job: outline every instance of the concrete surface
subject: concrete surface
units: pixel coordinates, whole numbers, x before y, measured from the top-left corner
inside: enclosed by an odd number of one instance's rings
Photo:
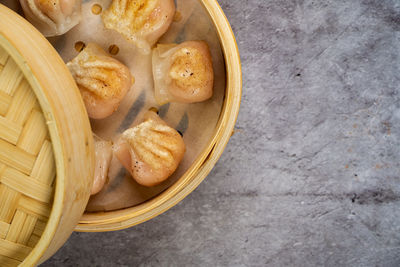
[[[244,83],[242,107],[237,126],[238,130],[231,140],[219,163],[197,190],[176,207],[149,222],[124,231],[97,234],[75,233],[60,251],[42,266],[321,266],[400,266],[400,101],[400,0],[242,0],[219,0],[236,33],[243,63]]]

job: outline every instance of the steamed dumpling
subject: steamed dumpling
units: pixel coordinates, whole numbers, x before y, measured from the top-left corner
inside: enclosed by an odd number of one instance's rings
[[[95,119],[102,119],[112,114],[118,107],[120,103],[132,85],[132,77],[128,68],[122,63],[108,55],[102,48],[95,44],[89,43],[85,49],[80,52],[78,56],[71,61],[66,63],[77,84],[81,92],[89,117]]]
[[[158,184],[165,180],[175,172],[185,153],[185,145],[182,137],[176,130],[168,126],[164,121],[159,118],[155,112],[149,111],[145,116],[144,121],[138,125],[125,131],[114,149],[115,155],[138,183],[145,186],[153,186]]]
[[[25,16],[44,36],[51,36],[62,35],[78,24],[81,18],[81,10],[82,0],[20,0]]]
[[[212,60],[209,48],[206,42],[202,41],[188,41],[178,45],[174,44],[165,45],[160,43],[153,51],[153,72],[155,87],[155,98],[159,105],[170,102],[191,103],[204,101],[212,97],[213,91],[214,74],[213,69]]]
[[[97,194],[103,188],[108,176],[108,172],[110,164],[112,157],[112,143],[108,141],[103,140],[96,136],[94,136],[95,146],[95,163],[94,182],[91,191],[91,195]]]
[[[175,7],[174,0],[112,0],[111,4],[107,10],[103,12],[102,16],[103,22],[106,28],[115,30],[124,36],[128,40],[133,42],[143,53],[148,54],[151,52],[151,48],[157,41],[168,29],[173,19],[175,12]]]

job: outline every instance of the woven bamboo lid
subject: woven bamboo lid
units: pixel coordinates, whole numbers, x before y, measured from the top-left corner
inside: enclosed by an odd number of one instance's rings
[[[93,142],[88,118],[77,87],[67,68],[56,52],[42,35],[26,21],[4,6],[0,5],[0,266],[34,265],[50,257],[68,238],[83,213],[89,197],[94,163]]]

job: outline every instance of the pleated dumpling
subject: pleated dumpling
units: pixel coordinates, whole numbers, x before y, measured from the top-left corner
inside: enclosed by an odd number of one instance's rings
[[[168,29],[173,19],[175,12],[175,5],[174,0],[112,0],[111,4],[107,10],[103,12],[102,16],[103,22],[106,28],[115,30],[124,36],[128,40],[134,43],[144,54],[148,54],[151,52],[151,48],[157,41]]]
[[[80,52],[78,56],[71,61],[66,63],[77,84],[81,92],[89,117],[96,119],[102,119],[111,115],[118,107],[120,103],[132,85],[132,77],[128,68],[122,63],[108,55],[102,48],[95,44],[89,43],[85,49]]]
[[[145,186],[154,186],[164,181],[175,172],[185,153],[185,145],[182,137],[176,130],[170,127],[162,120],[158,116],[155,112],[149,111],[145,116],[144,121],[138,125],[125,131],[114,148],[115,155],[138,183]]]
[[[64,34],[79,23],[81,19],[81,10],[82,0],[20,0],[25,16],[44,36],[54,36]]]
[[[95,148],[95,163],[94,182],[91,191],[91,195],[98,194],[104,186],[107,180],[109,167],[112,157],[112,142],[107,141],[103,140],[96,136],[94,136]]]
[[[212,97],[213,92],[214,74],[211,54],[207,43],[203,41],[188,41],[178,45],[174,44],[165,45],[160,43],[153,51],[153,73],[155,88],[155,98],[159,105],[170,102],[191,103],[204,101]]]

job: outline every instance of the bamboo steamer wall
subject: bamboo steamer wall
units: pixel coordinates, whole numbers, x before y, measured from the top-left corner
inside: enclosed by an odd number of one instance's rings
[[[242,81],[241,64],[237,44],[233,33],[229,23],[221,8],[216,0],[201,0],[216,28],[224,55],[226,71],[226,86],[224,102],[219,121],[214,132],[214,134],[208,145],[195,162],[183,176],[171,187],[156,197],[144,203],[134,207],[115,211],[92,213],[85,213],[76,229],[78,231],[89,232],[110,231],[124,229],[146,221],[164,212],[174,206],[195,189],[205,178],[214,166],[221,155],[232,134],[239,110],[241,97]]]
[[[71,75],[60,57],[43,36],[26,21],[4,6],[0,5],[0,266],[15,266],[19,264],[31,266],[48,258],[63,244],[72,232],[84,210],[88,200],[92,181],[94,158],[92,137],[88,118],[79,92]]]

